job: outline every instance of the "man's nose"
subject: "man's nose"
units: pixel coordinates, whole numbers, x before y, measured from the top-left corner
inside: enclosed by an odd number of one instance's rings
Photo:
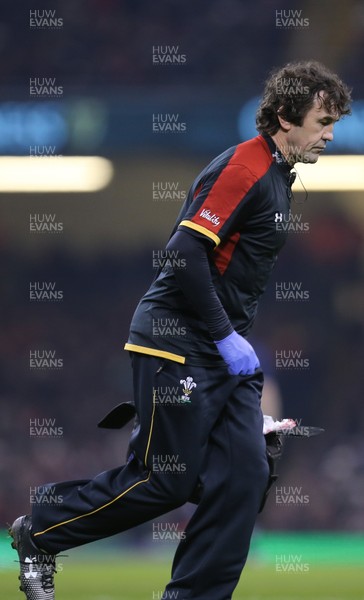
[[[333,124],[325,128],[325,130],[322,137],[325,141],[333,141],[334,137],[333,132]]]

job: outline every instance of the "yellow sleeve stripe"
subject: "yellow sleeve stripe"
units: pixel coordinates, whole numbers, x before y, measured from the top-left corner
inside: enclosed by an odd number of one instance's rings
[[[163,351],[151,348],[133,344],[129,343],[125,343],[124,349],[129,351],[142,353],[143,354],[154,356],[167,359],[181,364],[185,364],[185,357],[167,351]]]
[[[191,221],[187,220],[184,220],[179,223],[180,226],[184,226],[192,229],[201,233],[215,242],[216,246],[219,245],[221,241],[219,237],[215,234],[206,228],[198,224],[196,224]]]
[[[149,472],[148,476],[144,479],[135,483],[126,490],[113,499],[109,502],[98,508],[89,512],[72,518],[67,520],[60,523],[55,524],[41,532],[33,533],[34,537],[42,535],[55,528],[65,525],[74,521],[94,514],[102,510],[108,506],[112,504],[121,498],[129,492],[134,488],[140,484],[148,482],[151,476],[151,472]]]

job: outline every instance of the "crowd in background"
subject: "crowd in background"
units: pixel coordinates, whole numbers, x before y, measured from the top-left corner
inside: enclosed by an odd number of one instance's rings
[[[0,77],[6,88],[10,86],[23,87],[27,95],[30,77],[56,77],[58,85],[65,85],[65,95],[72,87],[89,90],[93,85],[95,93],[110,86],[151,85],[228,85],[230,90],[240,90],[245,93],[256,93],[270,68],[292,59],[300,43],[316,48],[316,32],[321,33],[322,12],[316,2],[304,1],[295,6],[288,0],[268,0],[252,3],[235,0],[201,0],[197,3],[174,0],[66,0],[54,0],[46,9],[55,11],[53,19],[62,19],[60,28],[47,26],[38,29],[30,26],[30,10],[39,11],[40,19],[46,7],[20,0],[15,11],[10,3],[2,8],[0,19]],[[326,30],[333,32],[325,40],[323,51],[329,66],[339,68],[343,77],[361,83],[361,66],[363,55],[364,10],[361,1],[348,0],[343,15],[340,0],[332,0],[329,11],[323,8]],[[153,62],[153,47],[179,46],[177,54],[185,55],[186,59],[182,67],[157,68]],[[276,25],[276,10],[285,12],[288,17],[296,11],[300,19],[308,19],[309,27],[285,29]]]

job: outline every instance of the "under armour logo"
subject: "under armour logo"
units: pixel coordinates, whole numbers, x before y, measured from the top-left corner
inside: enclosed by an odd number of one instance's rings
[[[25,563],[29,564],[29,571],[24,573],[26,579],[32,578],[36,578],[37,576],[37,571],[35,570],[33,570],[33,562],[31,558],[27,557],[25,559]]]
[[[276,212],[275,215],[275,223],[281,223],[283,220],[283,214],[280,212]]]

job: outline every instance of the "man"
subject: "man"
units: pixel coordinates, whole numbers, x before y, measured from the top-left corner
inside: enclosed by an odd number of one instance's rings
[[[334,123],[342,116],[350,113],[350,92],[338,77],[320,63],[309,61],[285,65],[269,77],[257,115],[257,137],[227,150],[211,162],[194,181],[170,238],[159,273],[136,309],[131,325],[129,340],[125,347],[132,355],[135,404],[138,420],[130,445],[131,451],[126,465],[100,474],[92,480],[51,484],[64,499],[61,507],[34,506],[32,516],[19,517],[9,530],[19,555],[21,587],[28,600],[54,599],[53,575],[56,553],[112,535],[159,516],[198,496],[198,506],[176,551],[171,578],[162,598],[210,600],[227,600],[231,598],[246,560],[252,531],[268,482],[268,469],[260,403],[263,377],[258,358],[246,337],[254,321],[259,297],[263,292],[279,251],[285,243],[286,233],[276,226],[277,214],[289,218],[293,164],[299,161],[314,163],[333,136]],[[172,403],[166,401],[166,394],[178,386],[179,394]]]

